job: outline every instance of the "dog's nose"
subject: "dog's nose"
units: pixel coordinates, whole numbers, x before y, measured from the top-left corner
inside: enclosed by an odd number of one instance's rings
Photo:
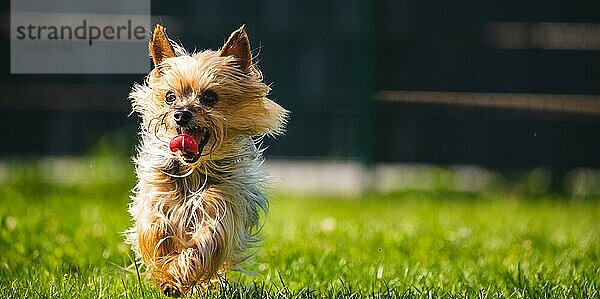
[[[193,115],[192,114],[189,110],[185,109],[183,109],[175,111],[174,116],[175,121],[177,124],[178,125],[183,126],[187,124],[192,118]]]

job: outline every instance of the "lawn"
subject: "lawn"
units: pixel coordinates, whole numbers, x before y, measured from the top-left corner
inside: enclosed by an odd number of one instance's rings
[[[600,292],[600,201],[596,199],[569,199],[539,196],[532,198],[515,194],[478,194],[441,192],[411,192],[340,197],[290,194],[272,190],[271,208],[263,227],[264,246],[253,261],[244,266],[255,275],[234,273],[227,284],[198,295],[210,297],[378,297],[583,298],[599,298]],[[117,169],[107,170],[92,161],[89,168],[70,174],[69,180],[54,180],[39,174],[50,170],[35,164],[21,165],[15,161],[0,168],[0,298],[97,298],[102,297],[163,298],[143,276],[139,277],[132,266],[132,254],[124,244],[121,233],[131,224],[126,212],[129,190],[133,184],[126,161]],[[102,171],[112,171],[111,180],[97,179]]]

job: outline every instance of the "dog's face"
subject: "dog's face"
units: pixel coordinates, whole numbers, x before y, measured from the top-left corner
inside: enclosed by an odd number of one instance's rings
[[[262,75],[252,61],[248,37],[243,27],[233,32],[229,39],[219,51],[206,51],[190,54],[169,40],[163,27],[156,25],[149,47],[155,67],[148,76],[146,86],[135,85],[131,95],[133,109],[141,114],[143,142],[157,145],[170,157],[188,164],[193,164],[204,159],[215,160],[230,156],[235,153],[237,142],[241,136],[255,136],[280,133],[283,129],[287,111],[266,97],[270,90],[269,86],[262,82]]]

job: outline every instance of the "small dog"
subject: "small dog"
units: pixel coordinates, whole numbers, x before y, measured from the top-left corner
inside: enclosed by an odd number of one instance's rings
[[[259,144],[262,136],[282,134],[289,112],[268,98],[270,87],[262,82],[262,74],[252,60],[249,40],[244,26],[234,31],[221,49],[217,51],[209,50],[190,54],[167,37],[165,27],[156,25],[148,50],[155,66],[143,85],[135,84],[130,95],[132,110],[141,116],[140,143],[134,160],[138,180],[129,210],[135,224],[126,234],[126,241],[146,267],[153,280],[165,295],[180,296],[196,285],[207,285],[251,256],[259,239],[255,236],[261,211],[266,212],[267,200],[262,191],[266,176],[261,167],[262,153]]]

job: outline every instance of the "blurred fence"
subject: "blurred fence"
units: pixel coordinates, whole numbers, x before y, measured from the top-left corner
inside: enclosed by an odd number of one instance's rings
[[[599,1],[579,1],[575,4],[562,1],[464,1],[452,4],[442,1],[263,1],[257,3],[209,0],[175,5],[170,1],[152,1],[153,22],[164,23],[171,35],[189,49],[218,48],[231,31],[243,23],[247,24],[254,53],[267,81],[273,83],[272,97],[292,112],[287,135],[273,142],[268,141],[268,156],[308,159],[330,158],[362,161],[369,165],[376,163],[399,163],[472,164],[501,169],[546,167],[564,175],[573,167],[600,167],[600,119],[598,115],[600,84]],[[11,75],[9,63],[9,8],[5,2],[1,14],[0,51],[6,62],[0,65],[0,127],[3,131],[0,152],[3,156],[65,155],[88,153],[102,136],[115,131],[121,132],[125,148],[132,149],[136,141],[137,116],[128,117],[129,106],[126,97],[131,83],[143,81],[143,74],[119,75]],[[554,109],[513,106],[509,95],[534,95]],[[458,92],[442,101],[435,92]],[[379,91],[393,91],[398,95],[391,101]],[[469,100],[474,92],[480,98],[474,102]]]

